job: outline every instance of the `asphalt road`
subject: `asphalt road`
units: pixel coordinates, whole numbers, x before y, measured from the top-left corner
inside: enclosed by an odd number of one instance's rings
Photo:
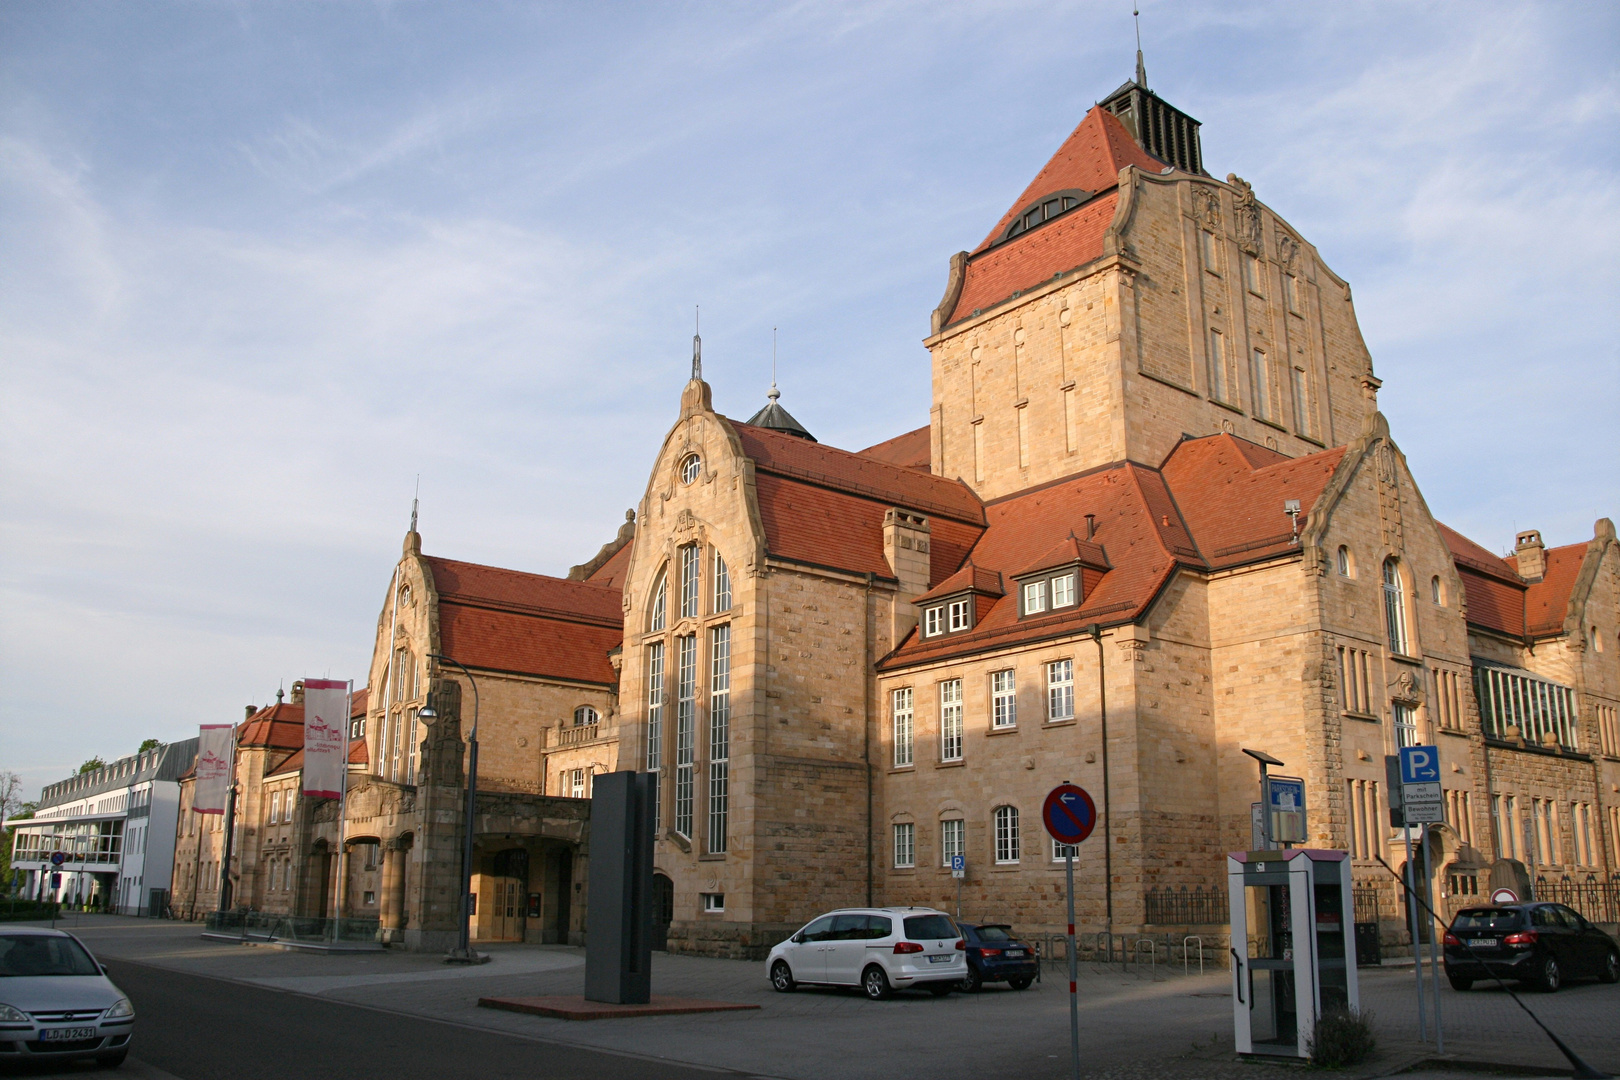
[[[542,1042],[284,992],[111,959],[106,962],[113,979],[134,1002],[138,1018],[131,1053],[132,1074],[146,1064],[182,1080],[297,1080],[316,1076],[376,1077],[399,1080],[421,1077],[437,1080],[530,1080],[539,1075],[551,1080],[707,1080],[744,1074],[682,1066],[626,1055]]]

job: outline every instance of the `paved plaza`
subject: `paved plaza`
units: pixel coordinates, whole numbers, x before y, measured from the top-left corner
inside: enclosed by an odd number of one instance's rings
[[[88,916],[59,923],[79,935],[101,958],[234,982],[527,1039],[745,1075],[803,1080],[862,1080],[908,1076],[948,1080],[1011,1075],[1058,1078],[1067,1075],[1068,1005],[1063,973],[1049,967],[1044,980],[1023,993],[995,985],[976,995],[903,993],[886,1002],[871,1002],[853,991],[803,989],[785,996],[769,989],[762,963],[654,954],[654,994],[756,1004],[758,1011],[576,1022],[477,1008],[480,996],[579,994],[583,988],[584,950],[554,946],[490,945],[491,963],[473,967],[448,966],[434,956],[393,951],[333,955],[206,941],[195,924]],[[1086,1075],[1109,1078],[1270,1076],[1268,1066],[1237,1061],[1233,1052],[1227,973],[1083,964],[1080,971],[1082,1057]],[[1458,994],[1446,986],[1441,995],[1449,1057],[1521,1067],[1520,1075],[1553,1075],[1562,1064],[1551,1044],[1499,988]],[[1524,1000],[1561,1036],[1600,1069],[1620,1072],[1620,987],[1579,982],[1554,995],[1528,994]],[[1411,966],[1361,970],[1362,1004],[1374,1013],[1380,1047],[1376,1060],[1344,1075],[1372,1077],[1419,1069],[1435,1054],[1416,1039]]]

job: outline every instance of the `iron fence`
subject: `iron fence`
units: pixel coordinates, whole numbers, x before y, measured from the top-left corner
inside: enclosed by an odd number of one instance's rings
[[[1599,881],[1591,874],[1586,881],[1573,880],[1567,875],[1556,881],[1549,881],[1543,876],[1535,879],[1535,900],[1562,904],[1575,910],[1591,922],[1608,923],[1620,922],[1620,881]]]
[[[1179,888],[1151,888],[1146,897],[1146,923],[1158,925],[1208,925],[1225,924],[1229,918],[1229,901],[1225,890],[1206,889],[1202,884],[1191,889],[1184,885]]]

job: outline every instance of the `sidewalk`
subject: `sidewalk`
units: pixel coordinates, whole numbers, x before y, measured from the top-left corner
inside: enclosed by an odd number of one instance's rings
[[[997,985],[975,995],[902,994],[887,1002],[871,1002],[853,991],[802,990],[785,996],[770,990],[762,964],[654,954],[654,994],[757,1004],[757,1011],[577,1023],[477,1008],[478,997],[582,993],[584,950],[555,946],[488,945],[493,962],[472,968],[444,965],[437,956],[396,952],[324,955],[202,941],[199,925],[88,915],[75,932],[101,955],[539,1039],[796,1080],[887,1080],[897,1074],[951,1080],[1000,1075],[1059,1078],[1069,1075],[1067,979],[1048,969],[1046,981],[1020,993]],[[1080,973],[1082,1059],[1086,1074],[1103,1080],[1273,1078],[1274,1067],[1235,1059],[1228,974],[1221,970],[1201,976],[1083,964]],[[1457,993],[1441,989],[1448,1056],[1568,1073],[1555,1048],[1499,988]],[[1373,1012],[1381,1049],[1373,1062],[1340,1075],[1358,1078],[1390,1075],[1434,1058],[1433,1045],[1417,1041],[1411,967],[1361,971],[1362,1005]],[[1592,1064],[1620,1072],[1620,987],[1580,983],[1553,995],[1528,995],[1528,1005]]]

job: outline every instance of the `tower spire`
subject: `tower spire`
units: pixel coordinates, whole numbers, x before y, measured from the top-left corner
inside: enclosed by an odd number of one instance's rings
[[[1135,81],[1143,89],[1147,89],[1147,83],[1144,60],[1141,45],[1140,30],[1139,7],[1133,4],[1133,17],[1135,24],[1137,44]]]
[[[772,373],[771,388],[767,395],[770,401],[774,403],[779,399],[780,393],[777,387],[776,373],[777,361],[777,328],[773,326]]]
[[[702,380],[701,363],[700,310],[700,306],[695,306],[695,329],[693,341],[692,371],[691,378],[698,381]]]
[[[409,532],[413,533],[417,532],[419,499],[420,474],[418,474],[416,480],[416,489],[413,495],[413,501],[410,522]]]

